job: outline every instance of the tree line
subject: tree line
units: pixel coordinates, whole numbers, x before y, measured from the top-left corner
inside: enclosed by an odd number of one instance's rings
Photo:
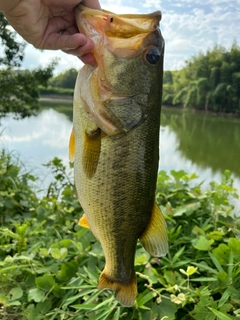
[[[78,71],[74,68],[71,68],[55,76],[50,78],[48,81],[48,85],[47,87],[39,86],[39,92],[41,96],[47,96],[51,95],[60,96],[67,96],[72,97],[73,95],[74,88],[77,75]]]
[[[240,48],[235,41],[229,51],[221,45],[216,45],[205,53],[200,53],[192,57],[185,63],[185,67],[180,70],[170,71],[168,70],[164,72],[163,87],[163,104],[167,106],[180,106],[186,108],[225,113],[240,113]],[[16,33],[8,28],[8,23],[4,16],[0,12],[0,42],[3,54],[0,57],[0,117],[9,112],[13,112],[20,117],[30,116],[40,107],[38,102],[40,95],[53,94],[68,95],[72,95],[77,74],[77,70],[72,68],[54,77],[53,76],[53,71],[57,63],[53,61],[48,67],[44,69],[39,67],[34,70],[24,70],[20,69],[24,54],[25,43],[16,41]]]
[[[194,56],[188,61],[183,69],[176,71],[165,71],[164,75],[163,94],[163,104],[169,106],[182,106],[185,108],[189,108],[215,112],[230,113],[240,113],[240,48],[235,41],[229,50],[220,45],[216,45],[205,53],[200,53]]]

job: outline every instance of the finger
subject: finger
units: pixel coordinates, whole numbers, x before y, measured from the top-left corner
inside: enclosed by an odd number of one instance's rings
[[[82,56],[91,52],[93,48],[94,45],[91,39],[86,38],[86,42],[83,44],[74,48],[63,48],[62,50],[67,53],[73,54],[81,57]]]
[[[93,48],[94,45],[91,39],[86,38],[87,42],[83,45],[73,49],[66,49],[62,50],[63,52],[77,56],[86,64],[91,64],[95,63],[95,59],[93,54],[90,52]]]
[[[76,56],[85,64],[94,64],[96,61],[93,54],[91,52],[83,55],[83,56],[78,55],[78,51],[77,50],[73,50],[65,51],[63,50],[64,53],[70,54]]]
[[[101,8],[100,4],[98,0],[86,0],[82,1],[82,4],[86,6],[87,7],[94,9],[101,10]]]
[[[64,52],[68,54],[71,54],[79,57],[83,62],[87,64],[91,64],[95,62],[95,60],[94,56],[91,51],[93,48],[93,43],[91,40],[87,39],[87,43],[86,44],[75,49],[61,50]]]
[[[91,53],[89,53],[85,55],[80,57],[81,61],[86,64],[94,64],[96,61],[93,54]]]
[[[81,52],[81,55],[89,52],[93,49],[93,45],[92,41],[88,39],[85,35],[78,33],[71,35],[63,33],[64,34],[55,33],[51,33],[45,41],[40,48],[40,49],[59,50],[74,50],[79,48],[79,56]]]

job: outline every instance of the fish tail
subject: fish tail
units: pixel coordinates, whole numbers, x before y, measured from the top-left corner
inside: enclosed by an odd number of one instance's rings
[[[101,273],[101,274],[99,278],[98,287],[99,290],[105,289],[109,289],[114,291],[116,300],[118,300],[122,305],[126,307],[130,307],[134,305],[134,302],[138,292],[137,291],[137,286],[136,275],[127,283],[121,283],[111,279],[107,276],[105,270]]]

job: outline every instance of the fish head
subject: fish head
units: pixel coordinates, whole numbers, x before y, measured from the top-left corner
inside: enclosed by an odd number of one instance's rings
[[[92,9],[79,5],[76,9],[76,15],[79,31],[84,34],[93,41],[94,47],[92,52],[95,58],[95,63],[90,71],[92,80],[88,83],[91,86],[92,98],[89,108],[100,128],[109,135],[128,131],[143,121],[147,117],[149,104],[149,99],[155,98],[155,91],[161,101],[162,74],[163,69],[164,41],[159,28],[159,23],[161,19],[161,12],[157,11],[149,14],[116,14],[106,11],[101,11]],[[89,72],[85,78],[90,78]]]

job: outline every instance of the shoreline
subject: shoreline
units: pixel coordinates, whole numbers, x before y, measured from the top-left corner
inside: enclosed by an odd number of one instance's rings
[[[218,117],[236,118],[240,118],[240,113],[222,113],[224,112],[219,113],[211,111],[208,111],[196,109],[192,109],[181,107],[174,106],[170,106],[162,105],[162,108],[167,109],[176,110],[189,113],[188,112],[201,114],[210,115]]]
[[[240,113],[226,113],[220,112],[222,113],[217,113],[212,111],[208,111],[195,109],[190,109],[188,108],[186,109],[182,107],[178,106],[172,106],[162,105],[162,108],[167,109],[178,110],[182,112],[187,112],[203,114],[210,115],[218,117],[235,118],[240,118]],[[39,99],[39,102],[61,102],[66,102],[73,103],[73,96],[65,95],[41,95]]]
[[[43,102],[42,101],[46,102],[50,101],[49,102],[53,101],[56,102],[73,102],[73,96],[63,95],[40,95],[39,102]]]

